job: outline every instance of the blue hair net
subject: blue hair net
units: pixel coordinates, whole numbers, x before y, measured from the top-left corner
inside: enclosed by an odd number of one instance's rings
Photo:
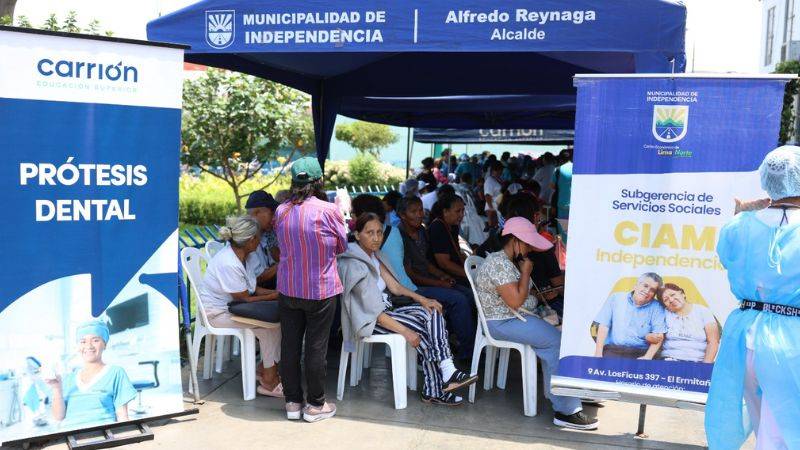
[[[795,197],[800,196],[800,147],[796,146],[781,146],[768,153],[764,159],[759,169],[762,187],[773,201],[789,197]]]
[[[88,335],[92,335],[100,337],[107,344],[109,340],[109,330],[106,324],[99,320],[92,320],[79,325],[76,331],[76,340],[79,341],[84,337]]]

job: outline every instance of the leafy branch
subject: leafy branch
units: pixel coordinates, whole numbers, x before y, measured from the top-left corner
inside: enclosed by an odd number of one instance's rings
[[[272,185],[284,171],[289,162],[297,152],[307,153],[313,150],[313,128],[309,110],[309,99],[305,94],[277,83],[237,73],[210,68],[203,77],[184,82],[182,135],[183,151],[181,157],[182,163],[199,168],[204,172],[222,180],[231,188],[237,206],[241,211],[242,199],[250,193],[241,192],[242,185],[260,172],[267,162],[276,160],[282,152],[290,154],[281,168],[262,189]]]

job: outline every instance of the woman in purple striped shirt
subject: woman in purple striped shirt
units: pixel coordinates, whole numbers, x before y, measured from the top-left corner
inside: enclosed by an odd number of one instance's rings
[[[337,270],[336,256],[347,249],[346,229],[342,215],[334,204],[327,202],[322,187],[322,170],[316,158],[306,157],[294,162],[291,169],[292,179],[290,199],[279,206],[276,212],[275,228],[281,257],[279,262],[277,279],[282,335],[281,347],[282,361],[280,369],[286,403],[287,419],[301,419],[312,422],[332,417],[336,411],[335,404],[326,402],[324,389],[328,340],[336,309],[336,299],[343,289]],[[300,358],[303,353],[307,387],[306,406],[301,383]],[[305,337],[305,352],[300,351]]]

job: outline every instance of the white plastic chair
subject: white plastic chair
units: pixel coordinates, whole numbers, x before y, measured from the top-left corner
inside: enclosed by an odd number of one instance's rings
[[[228,337],[224,337],[216,339],[216,347],[215,370],[218,373],[222,373],[223,361],[230,361],[232,356],[238,356],[240,352],[238,340],[232,338],[232,344],[233,348],[231,349]],[[205,254],[208,261],[209,261],[221,250],[227,245],[226,243],[211,239],[205,243]]]
[[[211,260],[218,252],[224,248],[226,244],[224,242],[220,242],[215,240],[208,240],[205,245],[205,252],[207,260]]]
[[[256,361],[255,336],[250,328],[218,328],[210,325],[199,292],[199,284],[202,280],[201,261],[207,261],[203,252],[195,248],[187,247],[182,249],[180,254],[181,264],[190,281],[196,300],[197,312],[192,343],[191,356],[196,362],[199,357],[200,345],[204,337],[206,341],[203,371],[203,379],[211,379],[212,355],[216,337],[233,336],[241,342],[241,366],[244,400],[251,400],[255,398],[255,377]]]
[[[368,359],[371,355],[370,346],[377,343],[386,344],[390,351],[395,409],[405,409],[407,405],[407,394],[406,387],[412,391],[416,390],[417,382],[416,349],[410,346],[402,336],[398,334],[393,333],[368,336],[358,341],[354,352],[347,352],[343,342],[340,358],[337,386],[337,398],[340,402],[343,398],[346,373],[349,358],[350,366],[350,386],[356,386],[361,379],[364,367],[369,367]]]
[[[361,381],[364,368],[370,368],[372,359],[372,344],[379,343],[384,344],[383,340],[379,339],[373,339],[380,335],[373,335],[371,337],[361,340],[359,344],[359,349],[360,355],[357,359],[363,361],[362,365],[358,366],[357,378],[357,382]],[[406,360],[407,366],[406,377],[408,389],[413,391],[417,391],[417,374],[420,369],[417,363],[417,352],[415,348],[409,344],[403,339],[406,344]],[[392,347],[387,344],[385,348],[385,358],[392,358]],[[398,355],[399,358],[403,355]],[[355,387],[355,384],[350,385]]]
[[[519,351],[521,356],[524,409],[524,416],[534,417],[537,413],[537,358],[535,352],[531,346],[513,342],[494,339],[489,332],[485,317],[479,299],[475,281],[478,268],[483,262],[483,258],[476,256],[469,256],[465,262],[464,267],[472,289],[479,317],[472,362],[471,375],[477,375],[480,357],[483,347],[487,347],[484,382],[484,389],[488,390],[492,387],[495,364],[495,351],[500,350],[500,364],[498,376],[498,387],[505,388],[509,356],[512,349]],[[476,388],[474,383],[469,390],[469,401],[474,404]]]

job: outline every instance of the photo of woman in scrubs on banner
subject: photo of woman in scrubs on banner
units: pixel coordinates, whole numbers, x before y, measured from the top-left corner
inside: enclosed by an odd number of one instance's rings
[[[109,339],[109,330],[106,324],[100,321],[90,321],[78,327],[76,334],[79,355],[83,362],[83,366],[64,376],[63,380],[58,376],[46,381],[52,390],[52,411],[54,419],[61,421],[61,428],[81,428],[96,424],[109,423],[128,420],[127,404],[136,397],[136,392],[125,371],[118,366],[106,365],[101,358]]]

